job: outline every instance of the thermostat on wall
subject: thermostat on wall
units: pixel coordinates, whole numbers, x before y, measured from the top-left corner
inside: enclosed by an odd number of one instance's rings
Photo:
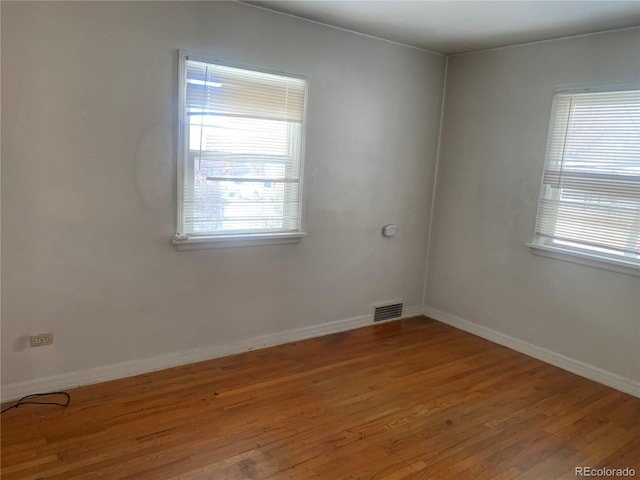
[[[394,224],[388,224],[383,227],[382,232],[383,236],[387,237],[391,237],[396,235],[398,230],[398,225]]]

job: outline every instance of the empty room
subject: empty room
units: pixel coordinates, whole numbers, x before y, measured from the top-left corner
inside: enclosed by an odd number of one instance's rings
[[[640,1],[43,1],[1,1],[1,476],[3,480],[128,480],[308,479],[543,480],[589,478],[640,478]]]

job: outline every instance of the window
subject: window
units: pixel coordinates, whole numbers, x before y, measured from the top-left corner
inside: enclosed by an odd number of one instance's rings
[[[307,82],[302,78],[210,62],[204,59],[180,53],[180,137],[178,175],[178,231],[174,238],[174,244],[211,243],[215,246],[243,244],[290,243],[305,235],[302,229],[302,188],[303,128]]]
[[[608,91],[557,92],[554,100],[534,239],[529,246],[567,253],[636,269],[640,268],[640,90]]]

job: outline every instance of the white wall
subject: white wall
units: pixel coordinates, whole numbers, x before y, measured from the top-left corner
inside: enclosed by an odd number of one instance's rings
[[[233,3],[205,2],[188,3],[138,2],[2,3],[2,380],[4,385],[116,363],[164,355],[370,313],[371,303],[402,297],[407,305],[421,305],[427,232],[442,87],[444,57]],[[297,245],[176,252],[169,242],[174,228],[177,49],[201,51],[226,60],[281,69],[310,77],[306,152],[306,225],[309,236]],[[54,346],[29,349],[28,334],[54,332]],[[391,221],[401,226],[398,237],[382,239],[379,229]]]
[[[640,81],[640,28],[456,56],[449,59],[445,109],[426,292],[426,305],[477,324],[629,379],[640,380],[640,278],[533,255],[525,245],[533,233],[553,90],[558,87],[622,84]]]

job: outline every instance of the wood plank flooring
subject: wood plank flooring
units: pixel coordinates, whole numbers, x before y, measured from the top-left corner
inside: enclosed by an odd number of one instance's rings
[[[634,468],[640,479],[640,400],[424,317],[417,317],[92,386],[71,391],[72,403],[68,408],[25,405],[1,415],[1,479],[6,480],[134,479],[139,480],[295,479],[382,479],[531,480],[574,479],[574,467]]]

